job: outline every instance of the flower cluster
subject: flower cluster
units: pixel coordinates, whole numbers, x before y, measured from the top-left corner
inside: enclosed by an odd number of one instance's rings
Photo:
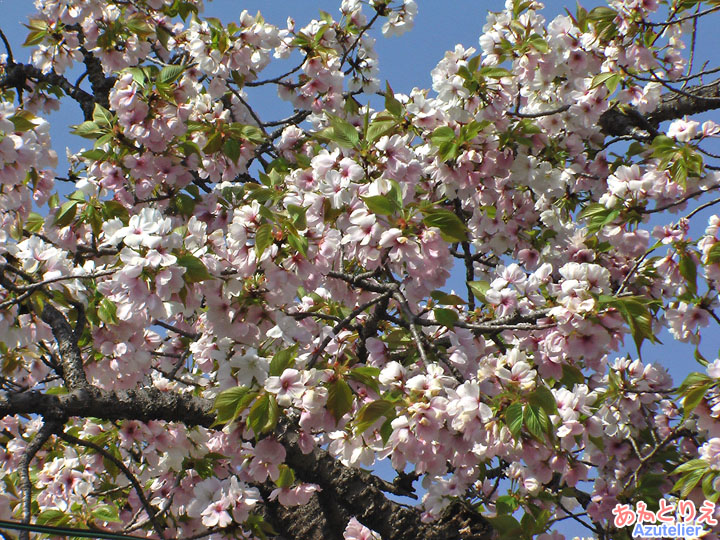
[[[668,496],[716,497],[720,473],[720,360],[706,362],[699,349],[705,328],[716,323],[720,280],[720,215],[710,215],[705,232],[695,230],[695,214],[719,202],[701,198],[720,187],[720,178],[705,145],[720,132],[717,123],[692,119],[692,88],[667,99],[662,93],[688,81],[682,39],[687,2],[673,2],[662,24],[659,1],[615,0],[608,6],[545,19],[540,2],[508,0],[503,11],[489,14],[477,48],[456,45],[432,70],[432,88],[395,94],[387,84],[382,107],[370,95],[381,92],[375,35],[398,36],[411,28],[419,6],[412,0],[342,0],[338,19],[327,13],[302,25],[276,26],[243,11],[233,24],[203,17],[200,0],[40,0],[28,26],[33,66],[3,62],[4,70],[26,69],[27,86],[0,89],[0,315],[0,517],[21,516],[37,509],[45,523],[93,525],[190,536],[265,538],[273,528],[262,518],[331,499],[355,472],[321,479],[313,463],[368,469],[387,457],[400,476],[395,486],[376,479],[367,489],[408,491],[406,478],[422,479],[421,521],[444,523],[450,507],[486,514],[497,528],[560,539],[552,524],[569,516],[586,518],[610,537],[615,504]],[[79,102],[85,120],[72,129],[94,145],[68,156],[73,193],[54,193],[57,162],[46,121],[40,115],[62,91]],[[694,345],[706,369],[675,387],[666,370],[639,352],[664,329],[673,340]],[[342,502],[342,536],[348,540],[380,538],[348,502]],[[288,117],[265,118],[252,99],[257,88],[269,88],[295,109]],[[71,85],[64,76],[79,61],[87,67],[87,80]],[[274,61],[295,63],[279,76],[264,73]],[[118,412],[88,406],[109,400],[116,400]],[[672,217],[700,197],[700,205],[681,218]],[[639,357],[616,355],[633,341]],[[24,479],[23,455],[34,461]]]

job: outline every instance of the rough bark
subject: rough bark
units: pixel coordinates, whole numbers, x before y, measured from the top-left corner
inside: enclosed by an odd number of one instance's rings
[[[614,108],[607,111],[600,117],[600,124],[604,133],[609,136],[623,136],[643,133],[644,138],[655,135],[658,127],[661,122],[680,118],[687,115],[697,114],[720,108],[720,79],[708,84],[689,87],[681,91],[670,91],[662,96],[658,105],[653,111],[647,114],[642,114],[630,106],[624,110]]]
[[[433,523],[422,523],[418,509],[401,505],[388,499],[376,484],[377,479],[360,469],[345,467],[322,449],[316,448],[309,454],[303,454],[297,444],[298,433],[285,424],[278,429],[278,440],[283,443],[287,451],[286,462],[303,481],[318,483],[323,489],[320,497],[320,506],[326,508],[323,518],[332,530],[333,536],[322,537],[330,539],[342,539],[342,529],[347,522],[346,515],[355,516],[360,522],[379,533],[384,540],[454,540],[487,539],[493,536],[488,523],[477,513],[458,504],[450,508],[440,521]],[[323,500],[331,503],[323,505]]]

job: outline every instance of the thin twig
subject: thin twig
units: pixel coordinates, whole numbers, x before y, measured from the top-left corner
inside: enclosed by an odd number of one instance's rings
[[[644,25],[654,27],[663,27],[672,26],[691,19],[696,19],[703,16],[716,11],[720,10],[720,6],[716,6],[708,9],[702,12],[700,12],[678,19],[672,21],[658,22],[657,23],[644,21],[643,22]]]
[[[379,17],[381,15],[377,10],[375,14],[372,18],[361,30],[354,41],[348,49],[344,53],[340,63],[341,67],[344,64],[350,54],[355,48],[365,33],[369,30]]]
[[[183,330],[161,320],[157,319],[152,321],[152,325],[159,326],[194,341],[200,338],[200,334]]]
[[[693,192],[678,200],[661,207],[657,207],[652,209],[646,210],[639,210],[639,213],[644,214],[651,214],[659,212],[678,206],[695,197],[699,196],[703,194],[720,188],[720,183],[711,186],[706,189],[700,190]]]
[[[59,431],[62,425],[59,421],[46,419],[34,438],[26,448],[22,456],[20,463],[21,488],[23,499],[23,518],[22,523],[30,525],[32,506],[32,486],[29,471],[30,464],[37,453],[45,443],[51,436]],[[21,531],[19,536],[20,540],[29,540],[29,531]]]
[[[693,24],[691,42],[690,52],[688,64],[686,73],[686,77],[692,72],[692,68],[694,63],[695,55],[697,32],[697,28],[698,20],[697,16],[693,18]],[[683,89],[688,85],[689,80],[687,80],[682,84],[681,89]],[[696,16],[699,11],[700,7],[700,2],[696,6]]]
[[[0,39],[2,39],[6,49],[8,57],[7,58],[7,64],[11,66],[15,64],[11,46],[4,32],[0,28]]]
[[[684,219],[688,220],[699,212],[707,208],[716,204],[720,203],[720,198],[718,198],[701,205],[696,208],[684,217]]]
[[[399,290],[392,295],[399,303],[403,312],[408,320],[409,325],[409,329],[418,349],[421,360],[424,366],[428,366],[428,359],[415,323],[421,318],[413,313],[404,295]]]
[[[269,84],[280,83],[284,79],[295,73],[301,69],[304,64],[304,61],[298,65],[294,68],[287,72],[283,74],[273,78],[260,81],[253,81],[245,82],[243,86],[251,87],[255,87]]]
[[[165,538],[164,531],[165,527],[160,522],[155,511],[147,499],[139,482],[135,476],[125,464],[111,453],[99,445],[87,440],[80,439],[68,433],[63,432],[58,434],[59,437],[67,442],[85,447],[94,450],[110,461],[122,471],[135,490],[142,505],[150,518],[155,531],[161,539]]]
[[[312,368],[319,358],[327,346],[338,333],[346,327],[356,317],[368,308],[384,299],[392,294],[391,292],[386,292],[363,304],[362,304],[356,308],[346,317],[334,326],[331,334],[327,336],[313,354],[307,365],[308,369]]]

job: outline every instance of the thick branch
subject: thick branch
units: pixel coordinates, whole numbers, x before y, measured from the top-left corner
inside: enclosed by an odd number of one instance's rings
[[[695,86],[684,89],[682,94],[678,93],[670,93],[662,96],[661,102],[655,110],[651,113],[647,117],[650,122],[656,125],[663,121],[675,119],[687,115],[697,114],[703,112],[720,108],[720,79],[706,85]]]
[[[21,393],[12,393],[0,398],[0,417],[18,414],[38,414],[47,418],[66,419],[73,416],[84,418],[92,417],[107,420],[137,420],[145,422],[156,420],[172,422],[181,422],[188,426],[200,426],[209,427],[215,420],[210,400],[173,392],[164,392],[152,387],[115,391],[105,391],[91,387],[76,390],[66,395],[51,395],[33,391]]]
[[[384,540],[437,540],[484,539],[492,537],[490,526],[477,514],[459,506],[453,507],[436,523],[422,523],[419,509],[407,507],[386,498],[379,487],[375,485],[371,475],[361,470],[344,466],[322,449],[317,448],[309,455],[303,454],[297,444],[298,434],[287,426],[282,426],[278,438],[287,450],[286,462],[302,480],[322,485],[324,497],[329,497],[339,505],[345,506],[347,511],[366,526],[378,532]],[[343,538],[341,534],[336,537],[322,537],[331,540]]]
[[[599,122],[604,133],[609,136],[640,135],[644,132],[643,138],[655,135],[657,127],[661,122],[720,108],[720,79],[708,84],[689,87],[680,92],[670,92],[662,96],[656,109],[649,114],[643,115],[633,108],[624,111],[614,108],[607,111],[602,115]]]
[[[13,64],[6,67],[6,75],[0,79],[0,88],[8,88],[27,89],[26,80],[32,80],[57,86],[63,90],[65,94],[78,102],[83,111],[84,116],[87,121],[91,119],[95,101],[94,97],[80,88],[71,84],[66,78],[54,72],[44,73],[40,70],[29,64]]]
[[[49,303],[45,303],[41,316],[42,320],[51,327],[54,336],[57,342],[62,363],[63,368],[62,375],[66,385],[69,390],[88,388],[89,384],[84,371],[81,352],[77,342],[78,336],[72,328],[63,314],[55,308]]]

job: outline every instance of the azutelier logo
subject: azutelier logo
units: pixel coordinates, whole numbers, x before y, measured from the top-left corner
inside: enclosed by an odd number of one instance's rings
[[[657,511],[650,511],[646,502],[637,502],[633,510],[629,504],[617,504],[612,512],[614,517],[614,526],[620,528],[633,526],[632,536],[646,538],[699,538],[710,529],[718,525],[718,521],[714,516],[716,503],[706,500],[698,509],[693,501],[680,500],[675,504],[670,504],[662,498],[659,502],[659,507]]]

